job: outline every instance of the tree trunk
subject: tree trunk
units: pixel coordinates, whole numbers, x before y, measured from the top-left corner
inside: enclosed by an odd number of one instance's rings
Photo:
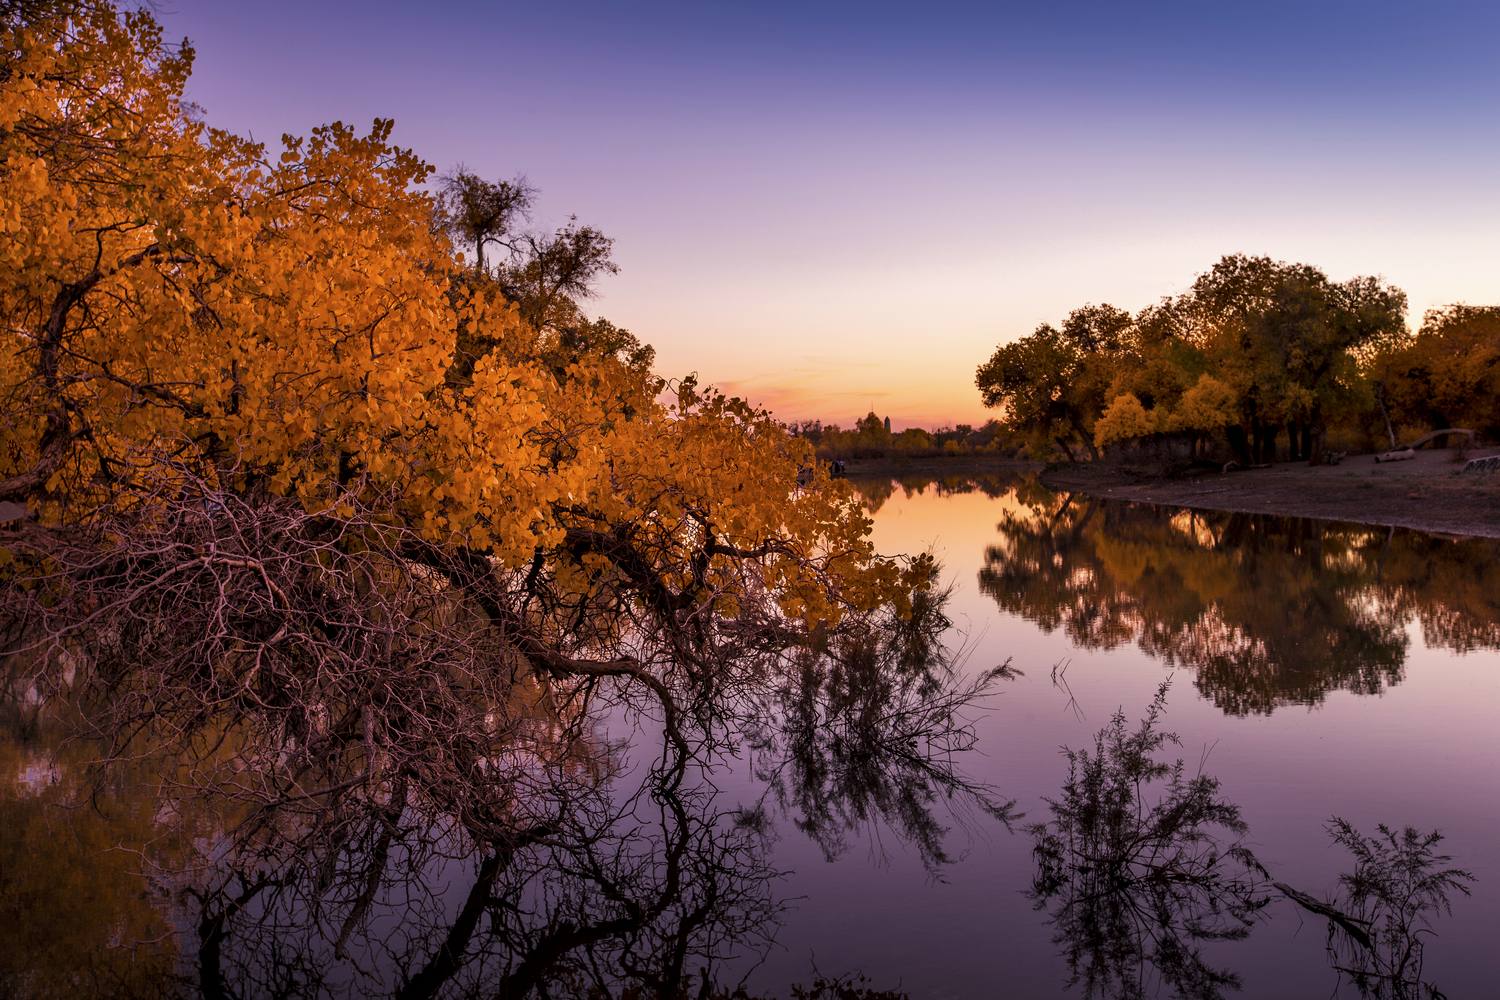
[[[1312,442],[1312,426],[1310,422],[1302,422],[1300,425],[1300,435],[1301,439],[1300,454],[1300,458],[1306,459],[1310,457]]]
[[[1058,436],[1053,440],[1060,446],[1067,456],[1070,463],[1076,464],[1077,460],[1069,447],[1063,437]]]
[[[1261,462],[1267,464],[1274,464],[1276,460],[1276,443],[1280,428],[1275,423],[1265,426]]]
[[[1237,460],[1246,466],[1253,463],[1250,453],[1249,443],[1243,427],[1239,425],[1230,425],[1225,428],[1228,440]]]
[[[1303,457],[1298,446],[1299,442],[1298,437],[1298,425],[1296,421],[1287,421],[1288,443],[1288,461],[1295,461]]]
[[[1376,392],[1377,400],[1387,431],[1391,449],[1395,449],[1397,444],[1388,411],[1383,399],[1383,391],[1386,380],[1382,380],[1376,383]]]
[[[1076,416],[1070,416],[1068,422],[1073,432],[1083,443],[1089,452],[1093,461],[1099,461],[1100,453],[1093,441],[1092,435],[1088,433]]]
[[[1312,430],[1308,465],[1313,466],[1318,466],[1322,464],[1325,429],[1319,421]]]

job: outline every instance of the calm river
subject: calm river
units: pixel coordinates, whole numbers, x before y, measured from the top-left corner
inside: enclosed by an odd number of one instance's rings
[[[1355,862],[1326,830],[1334,816],[1371,836],[1380,824],[1446,835],[1432,850],[1473,874],[1472,897],[1449,891],[1453,910],[1432,918],[1419,977],[1451,997],[1495,996],[1500,891],[1500,540],[1434,537],[1401,529],[1106,503],[1055,495],[1028,482],[858,483],[876,511],[875,538],[883,552],[936,551],[955,590],[950,616],[972,672],[1009,660],[1023,675],[1003,683],[975,722],[978,741],[964,766],[1027,814],[1011,831],[990,818],[949,820],[950,863],[933,875],[902,839],[876,823],[833,860],[792,829],[784,830],[773,861],[790,875],[785,894],[800,899],[750,986],[770,990],[811,975],[861,971],[879,988],[899,986],[914,998],[1085,996],[1090,968],[1103,995],[1207,995],[1138,957],[1098,915],[1060,925],[1056,905],[1027,896],[1036,868],[1026,824],[1046,819],[1069,774],[1063,746],[1084,749],[1118,709],[1135,728],[1163,681],[1171,678],[1162,728],[1177,733],[1188,774],[1212,774],[1249,828],[1243,839],[1273,880],[1325,901]],[[1250,997],[1359,996],[1349,949],[1329,953],[1328,922],[1271,891],[1230,940],[1179,942],[1201,949],[1202,968],[1223,977],[1223,994]],[[1163,943],[1159,920],[1115,915],[1119,933],[1145,935],[1144,955]]]
[[[949,645],[962,651],[962,671],[978,678],[1007,661],[1015,672],[964,713],[968,724],[938,750],[920,734],[942,691],[952,688],[901,687],[907,660],[841,659],[842,677],[810,681],[813,667],[747,686],[749,699],[764,698],[729,751],[672,781],[629,792],[657,759],[662,724],[649,713],[602,718],[576,745],[601,747],[599,772],[574,769],[599,818],[588,839],[551,849],[546,839],[564,820],[594,821],[569,798],[554,827],[537,827],[541,849],[485,856],[447,845],[451,821],[409,848],[375,836],[405,820],[395,797],[369,840],[328,852],[299,844],[299,825],[265,835],[269,868],[218,873],[225,819],[162,800],[127,771],[90,800],[71,770],[89,749],[81,744],[56,757],[28,702],[0,741],[0,992],[8,996],[497,997],[530,965],[572,961],[527,996],[700,995],[694,983],[639,990],[673,947],[692,975],[706,954],[723,997],[740,979],[753,997],[788,997],[791,984],[862,973],[870,988],[917,998],[1495,996],[1500,932],[1500,540],[1437,537],[1402,529],[1189,511],[1057,495],[1023,479],[856,483],[875,513],[875,540],[888,555],[934,550],[953,589]],[[1132,757],[1130,737],[1156,702],[1156,733],[1177,736]],[[1121,743],[1093,769],[1095,735],[1121,716]],[[555,766],[522,752],[498,761],[522,774]],[[1184,761],[1175,786],[1145,760]],[[981,798],[954,791],[949,758]]]

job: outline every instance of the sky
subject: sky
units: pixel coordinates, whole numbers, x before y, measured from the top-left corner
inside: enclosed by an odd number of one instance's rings
[[[614,237],[619,274],[604,279],[587,307],[656,346],[659,375],[690,373],[789,419],[850,423],[872,409],[898,428],[984,422],[973,373],[996,348],[1093,301],[1135,310],[1186,288],[1224,254],[1244,253],[1315,264],[1336,280],[1375,273],[1408,292],[1413,326],[1429,307],[1500,302],[1500,3],[1297,2],[791,3],[452,2],[160,0],[156,10],[170,37],[189,37],[198,54],[189,94],[213,125],[271,143],[334,120],[365,126],[376,117],[396,119],[394,140],[444,171],[460,163],[491,181],[523,174],[540,190],[532,225],[551,230],[574,216]]]

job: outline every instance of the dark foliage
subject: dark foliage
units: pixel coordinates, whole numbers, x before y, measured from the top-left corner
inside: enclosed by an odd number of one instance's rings
[[[1172,764],[1157,757],[1167,744],[1178,744],[1177,736],[1158,729],[1169,685],[1164,682],[1138,728],[1131,732],[1121,711],[1096,735],[1094,751],[1066,749],[1070,773],[1059,800],[1048,800],[1054,819],[1029,826],[1037,868],[1030,894],[1038,910],[1047,909],[1070,974],[1069,986],[1081,985],[1085,998],[1133,998],[1151,995],[1158,985],[1172,989],[1173,995],[1208,1000],[1240,986],[1239,974],[1212,966],[1201,950],[1207,942],[1243,940],[1270,898],[1265,892],[1267,873],[1241,839],[1248,830],[1237,806],[1220,796],[1218,780],[1208,775],[1189,776],[1181,759]],[[1148,787],[1163,782],[1155,803],[1148,801]]]

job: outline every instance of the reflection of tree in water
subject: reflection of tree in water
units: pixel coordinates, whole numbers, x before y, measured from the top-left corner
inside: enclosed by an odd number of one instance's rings
[[[1410,825],[1398,833],[1381,823],[1376,835],[1366,836],[1345,820],[1335,817],[1326,829],[1335,843],[1353,854],[1354,870],[1339,876],[1339,892],[1327,903],[1276,882],[1276,888],[1299,906],[1328,919],[1327,949],[1331,964],[1342,980],[1346,976],[1361,997],[1385,1000],[1439,1000],[1444,996],[1430,980],[1424,979],[1426,941],[1434,935],[1433,920],[1451,912],[1450,893],[1469,895],[1474,876],[1470,872],[1449,866],[1452,858],[1433,849],[1444,838],[1437,830],[1425,834]]]
[[[86,754],[76,745],[56,753],[56,727],[40,731],[10,710],[0,726],[0,754],[0,997],[88,997],[155,998],[175,995],[175,952],[168,891],[141,878],[139,857],[121,847],[151,843],[154,854],[181,857],[188,837],[199,830],[180,818],[171,834],[161,829],[158,808],[150,795],[122,781],[91,796],[78,777]]]
[[[925,494],[930,488],[936,496],[964,495],[977,492],[991,498],[997,498],[1012,492],[1035,489],[1037,481],[1035,475],[1027,471],[1009,471],[994,473],[968,473],[934,477],[925,475],[902,476],[898,479],[888,477],[853,477],[850,481],[858,495],[872,513],[878,512],[900,487],[906,498]]]
[[[945,626],[940,599],[923,594],[910,620],[896,614],[741,658],[742,675],[715,678],[724,688],[700,717],[691,710],[687,687],[669,692],[679,710],[676,736],[662,714],[606,685],[552,690],[509,681],[509,703],[492,702],[473,769],[442,757],[466,745],[451,738],[359,760],[342,794],[290,795],[271,805],[245,791],[264,746],[248,748],[223,728],[195,746],[199,759],[146,760],[133,781],[92,785],[82,759],[59,758],[68,780],[47,788],[52,805],[71,805],[94,794],[103,811],[84,806],[72,813],[89,842],[135,844],[145,855],[119,854],[106,865],[59,842],[45,879],[0,878],[0,913],[34,905],[67,918],[93,906],[98,914],[52,944],[51,974],[61,979],[89,961],[100,970],[96,988],[73,980],[61,995],[252,997],[664,997],[725,995],[702,984],[720,977],[724,961],[768,948],[782,912],[767,852],[775,819],[765,808],[725,808],[710,775],[737,741],[749,741],[780,802],[825,849],[836,854],[854,828],[888,827],[913,840],[934,871],[947,861],[936,803],[965,800],[973,811],[1006,817],[1006,807],[956,772],[951,755],[973,742],[960,713],[988,685],[961,683],[937,640]],[[606,740],[597,722],[606,705],[662,737],[646,759],[630,761],[624,744]],[[41,836],[14,823],[37,797],[7,780],[0,857],[16,855]],[[37,958],[22,955],[0,970],[9,991],[37,995]],[[66,896],[101,875],[126,885],[107,887],[112,908]],[[351,739],[361,746],[377,724],[356,714]],[[183,830],[167,849],[159,823]],[[154,903],[129,886],[156,885]],[[32,755],[45,762],[52,737]],[[230,768],[215,768],[227,745]]]
[[[797,826],[820,845],[830,860],[847,850],[849,836],[862,831],[874,834],[885,823],[916,848],[929,871],[935,872],[950,861],[944,842],[948,831],[932,811],[939,801],[960,820],[976,811],[1010,825],[1012,803],[996,801],[989,788],[969,782],[952,767],[953,754],[972,749],[976,735],[960,713],[975,703],[996,680],[1014,675],[1008,664],[959,685],[944,667],[934,671],[939,609],[920,606],[911,621],[892,631],[881,645],[866,643],[851,646],[835,657],[805,656],[793,682],[775,687],[763,716],[778,723],[760,730],[751,741],[756,754],[756,774],[780,809],[794,815]],[[923,595],[920,601],[942,600]]]
[[[1220,796],[1218,780],[1204,774],[1188,776],[1181,760],[1171,764],[1156,755],[1177,737],[1158,728],[1168,686],[1164,683],[1141,725],[1132,733],[1120,712],[1096,736],[1094,750],[1067,751],[1070,772],[1059,799],[1048,801],[1054,819],[1030,826],[1038,867],[1030,894],[1038,910],[1046,909],[1069,970],[1069,987],[1081,985],[1084,998],[1132,998],[1154,995],[1163,986],[1179,997],[1214,998],[1241,985],[1238,973],[1211,965],[1202,950],[1209,942],[1243,940],[1269,899],[1267,874],[1240,839],[1248,831],[1237,806]],[[1147,805],[1148,787],[1162,782],[1156,803]]]
[[[1206,943],[1244,940],[1276,894],[1328,921],[1327,953],[1339,983],[1349,981],[1362,997],[1384,1000],[1439,1000],[1443,995],[1424,974],[1425,950],[1436,919],[1451,912],[1450,895],[1467,895],[1475,877],[1435,850],[1443,836],[1407,827],[1398,832],[1383,825],[1370,837],[1336,816],[1326,828],[1334,843],[1353,855],[1354,869],[1338,876],[1338,891],[1325,901],[1275,881],[1241,840],[1249,832],[1237,806],[1219,794],[1218,780],[1202,773],[1189,777],[1181,760],[1170,763],[1157,755],[1178,737],[1158,729],[1169,685],[1164,682],[1141,724],[1131,732],[1121,712],[1096,734],[1093,751],[1066,749],[1070,772],[1058,799],[1047,799],[1053,819],[1029,826],[1037,868],[1029,894],[1037,910],[1046,910],[1068,968],[1070,987],[1081,985],[1084,998],[1140,998],[1169,990],[1172,996],[1208,999],[1242,987],[1238,972],[1211,964],[1203,950]],[[1147,805],[1152,785],[1159,789],[1155,803]]]
[[[607,997],[629,983],[646,995],[676,996],[692,977],[740,948],[757,949],[775,928],[777,910],[757,826],[711,808],[708,791],[656,788],[619,801],[603,796],[579,797],[577,811],[517,832],[511,839],[478,846],[466,830],[438,831],[403,824],[393,816],[391,829],[371,828],[275,874],[238,866],[199,889],[196,964],[204,997],[388,995],[393,997],[575,995],[594,989]]]
[[[1500,649],[1500,540],[1487,538],[1443,538],[1412,531],[1390,530],[1376,557],[1373,543],[1366,548],[1366,560],[1375,555],[1378,587],[1382,597],[1420,622],[1426,644],[1465,653],[1480,649]]]
[[[1386,533],[1313,521],[1233,513],[1196,513],[1070,497],[1034,506],[1032,518],[1003,513],[999,541],[988,549],[979,584],[1003,609],[1021,614],[1049,630],[1061,627],[1080,647],[1110,649],[1134,640],[1149,654],[1193,669],[1197,686],[1229,713],[1265,713],[1284,703],[1317,704],[1331,689],[1373,693],[1401,680],[1407,641],[1403,608],[1374,587]]]
[[[893,496],[897,487],[896,481],[888,477],[878,477],[870,478],[862,477],[849,480],[856,493],[871,513],[878,512],[885,502]]]

